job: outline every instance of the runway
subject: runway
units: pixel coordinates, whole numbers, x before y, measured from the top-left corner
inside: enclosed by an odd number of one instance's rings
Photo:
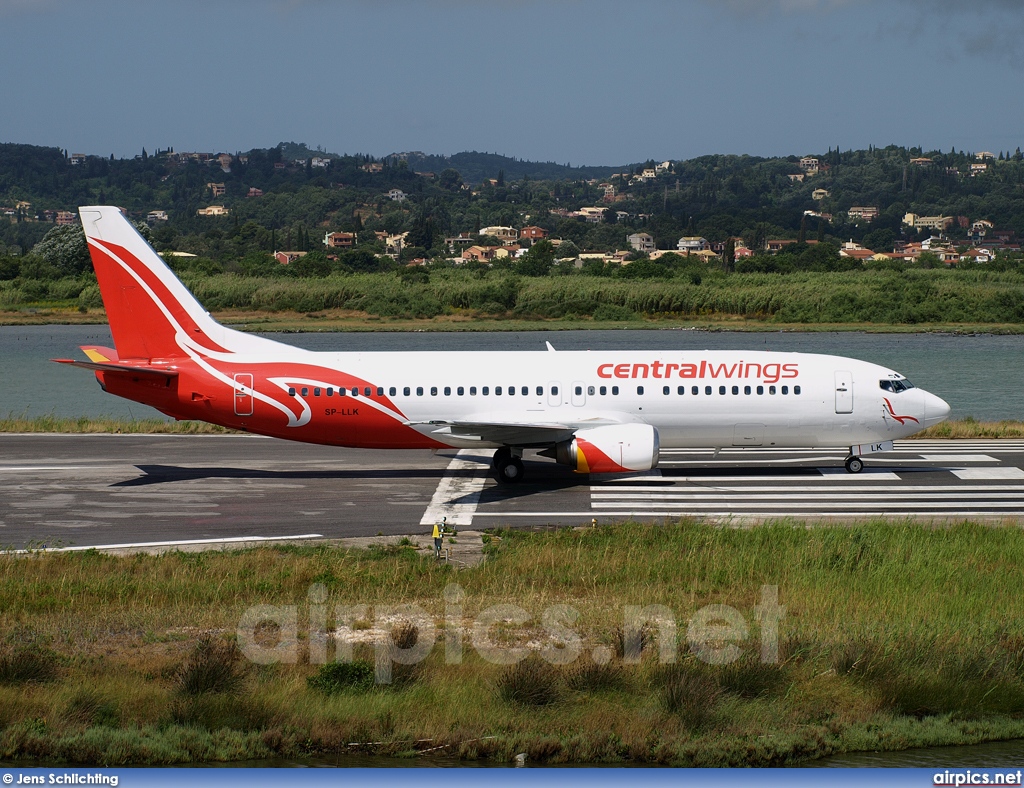
[[[460,528],[525,527],[690,516],[744,524],[774,517],[853,519],[878,516],[1002,520],[1024,517],[1024,441],[903,441],[891,453],[866,458],[866,469],[858,476],[845,473],[842,451],[775,451],[752,449],[664,451],[659,469],[641,474],[583,476],[528,453],[526,483],[500,488],[490,474],[490,450],[449,452],[352,450],[297,444],[252,436],[0,435],[0,547],[11,549],[205,542],[333,538],[421,533],[442,515]]]

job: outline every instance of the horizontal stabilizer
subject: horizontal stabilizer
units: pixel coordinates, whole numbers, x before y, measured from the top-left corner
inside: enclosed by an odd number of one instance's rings
[[[81,361],[70,359],[51,359],[55,362],[98,371],[159,376],[163,378],[171,378],[179,376],[176,370],[160,369],[152,367],[136,366],[127,364]]]

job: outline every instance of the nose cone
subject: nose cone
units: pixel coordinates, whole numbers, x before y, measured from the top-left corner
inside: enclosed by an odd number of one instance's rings
[[[944,400],[937,396],[928,392],[924,392],[924,413],[923,426],[928,427],[939,423],[947,419],[951,412],[951,408]]]

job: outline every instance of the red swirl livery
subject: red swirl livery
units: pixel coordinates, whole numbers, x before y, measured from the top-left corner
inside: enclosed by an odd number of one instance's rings
[[[744,446],[820,448],[849,447],[847,469],[855,473],[863,467],[858,455],[891,449],[891,441],[942,421],[949,415],[949,405],[887,368],[850,358],[796,353],[709,351],[554,352],[548,351],[484,352],[313,352],[225,327],[215,322],[115,206],[81,207],[80,213],[112,333],[114,348],[82,347],[88,360],[58,360],[92,370],[105,391],[151,406],[176,419],[196,419],[254,433],[303,442],[363,448],[493,448],[498,481],[510,483],[523,479],[522,452],[531,448],[582,473],[644,471],[656,467],[661,449]]]

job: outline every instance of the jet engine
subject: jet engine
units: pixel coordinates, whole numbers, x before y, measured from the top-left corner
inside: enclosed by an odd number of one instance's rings
[[[562,442],[540,454],[548,456],[580,473],[600,473],[650,470],[657,466],[659,458],[659,438],[657,430],[652,425],[635,423],[633,424],[611,425],[578,430],[571,440]]]

